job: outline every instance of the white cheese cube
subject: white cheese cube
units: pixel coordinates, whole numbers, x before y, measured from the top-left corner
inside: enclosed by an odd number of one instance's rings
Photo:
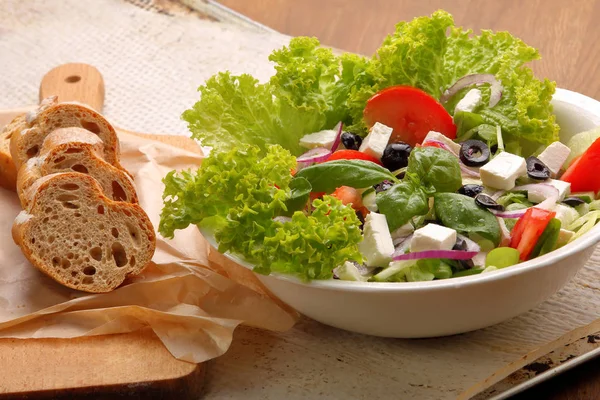
[[[557,247],[561,247],[567,244],[575,234],[575,232],[565,229],[561,228],[559,234],[557,242]]]
[[[555,218],[561,221],[561,225],[564,229],[574,221],[580,217],[578,212],[574,208],[564,205],[560,204],[556,204],[551,210],[556,212]]]
[[[557,202],[562,202],[566,196],[570,195],[570,183],[559,180],[549,179],[542,183],[550,185],[554,187],[558,190],[558,198]],[[534,191],[528,191],[528,200],[535,203],[539,203],[545,200],[545,197],[538,192]]]
[[[332,147],[337,135],[337,130],[324,130],[322,131],[316,132],[303,136],[300,140],[299,144],[303,147],[310,149],[319,147],[323,147],[329,149]]]
[[[480,168],[480,177],[484,185],[492,187],[497,189],[510,190],[514,188],[516,179],[527,172],[525,159],[519,156],[505,152],[501,152],[485,165]]]
[[[364,258],[367,266],[387,266],[392,259],[392,255],[394,251],[394,247],[385,215],[372,212],[367,215],[363,229],[363,241],[359,243],[359,249]]]
[[[362,152],[372,156],[378,159],[381,158],[391,136],[393,129],[387,126],[377,122],[373,126],[370,132],[367,136],[363,141],[359,149]]]
[[[459,111],[471,112],[478,106],[481,104],[482,99],[482,95],[480,89],[471,89],[456,105],[454,113],[461,112]]]
[[[434,131],[429,131],[422,143],[424,144],[429,141],[435,141],[440,142],[444,144],[454,153],[458,155],[461,148],[461,145],[455,142],[441,133]]]
[[[557,175],[561,169],[563,165],[569,156],[571,151],[569,147],[565,145],[560,142],[556,141],[549,145],[537,158],[544,163],[549,169],[553,177]]]
[[[457,234],[455,230],[436,224],[429,223],[425,226],[416,230],[413,235],[410,245],[410,251],[415,252],[431,250],[451,250],[456,242]]]

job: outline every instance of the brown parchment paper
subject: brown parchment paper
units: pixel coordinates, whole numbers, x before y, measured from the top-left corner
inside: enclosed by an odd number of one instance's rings
[[[0,219],[0,337],[36,338],[45,337],[67,338],[128,332],[149,326],[174,356],[185,361],[201,362],[225,353],[231,342],[233,329],[242,321],[250,326],[283,332],[293,326],[296,314],[270,297],[252,273],[241,267],[226,262],[218,255],[210,255],[209,247],[194,226],[177,233],[176,239],[167,241],[158,234],[156,252],[151,265],[112,293],[91,295],[65,288],[36,270],[22,255],[10,236],[12,222],[21,209],[16,194],[2,189],[0,193],[0,202],[3,208]],[[171,169],[184,169],[197,167],[202,159],[201,151],[195,152],[121,132],[122,163],[134,176],[141,206],[146,210],[154,226],[158,227],[163,187],[161,180]],[[191,139],[190,146],[196,146]]]

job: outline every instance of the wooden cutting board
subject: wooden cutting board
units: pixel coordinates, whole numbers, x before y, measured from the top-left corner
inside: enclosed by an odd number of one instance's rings
[[[27,398],[70,398],[82,397],[97,399],[109,399],[121,396],[144,399],[157,398],[198,399],[202,388],[204,379],[205,365],[188,363],[174,358],[151,330],[147,329],[133,333],[70,339],[0,339],[0,399]],[[90,105],[98,111],[102,111],[104,99],[104,84],[100,72],[94,67],[84,64],[65,64],[52,70],[43,78],[40,90],[40,100],[51,95],[57,95],[60,101],[79,101]],[[181,136],[153,135],[116,129],[120,132],[124,132],[154,139],[195,152],[202,152],[193,140]],[[0,111],[0,128],[9,122],[15,116],[36,107],[32,105],[15,109]]]

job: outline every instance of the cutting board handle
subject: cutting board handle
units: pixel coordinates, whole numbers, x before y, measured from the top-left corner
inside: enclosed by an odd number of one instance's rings
[[[58,96],[58,101],[76,101],[87,104],[98,112],[102,112],[103,108],[105,92],[104,81],[102,76],[96,68],[90,65],[82,63],[68,63],[54,68],[45,75],[42,80],[39,93],[40,101],[45,98],[54,95]]]

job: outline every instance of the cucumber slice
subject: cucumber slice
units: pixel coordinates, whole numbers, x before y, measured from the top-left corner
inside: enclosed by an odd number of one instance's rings
[[[397,274],[402,272],[402,276],[406,272],[405,269],[409,268],[414,265],[415,265],[415,261],[411,260],[406,260],[404,261],[394,261],[390,263],[388,267],[384,269],[373,277],[373,280],[379,282],[384,282],[389,281],[391,277]],[[401,277],[394,277],[396,279]]]
[[[363,192],[362,199],[363,204],[369,211],[373,212],[377,212],[378,211],[378,207],[376,201],[376,193],[374,189],[372,191],[368,191],[364,193]]]

